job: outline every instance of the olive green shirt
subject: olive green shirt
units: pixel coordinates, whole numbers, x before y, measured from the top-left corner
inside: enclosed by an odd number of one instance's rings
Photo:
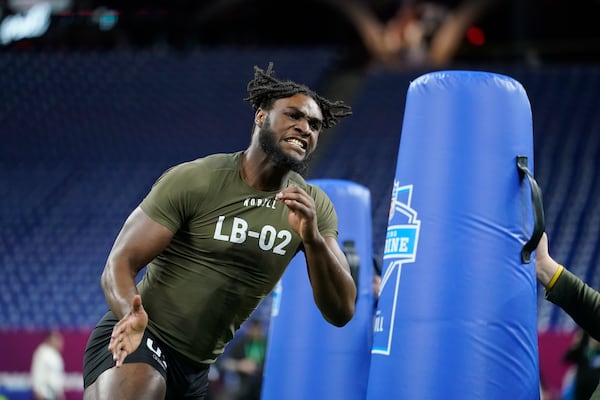
[[[550,301],[558,306],[570,315],[577,324],[595,339],[600,340],[600,292],[593,289],[570,271],[564,269],[552,288],[546,292],[545,297]],[[600,400],[600,385],[589,399],[591,400]]]
[[[141,204],[141,208],[154,220],[174,232],[174,237],[166,249],[147,266],[146,272],[138,286],[149,320],[148,329],[176,351],[198,363],[212,363],[223,351],[224,347],[233,337],[234,333],[271,291],[292,259],[302,247],[301,239],[288,223],[288,208],[274,198],[278,191],[264,192],[253,189],[241,178],[240,167],[241,152],[230,154],[216,154],[178,165],[166,171],[157,181]],[[306,183],[300,175],[292,172],[285,186],[295,185],[307,191],[316,203],[318,228],[322,235],[337,238],[337,216],[330,200],[321,188]]]

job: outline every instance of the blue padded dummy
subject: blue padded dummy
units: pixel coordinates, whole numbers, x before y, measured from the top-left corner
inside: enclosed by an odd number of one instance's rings
[[[334,399],[365,400],[372,339],[372,320],[374,311],[372,241],[372,225],[370,192],[366,187],[349,181],[332,179],[317,179],[309,182],[323,189],[333,202],[338,216],[339,232],[338,242],[355,268],[355,279],[358,283],[357,299],[354,318],[343,328],[336,327],[325,321],[314,302],[303,253],[299,253],[292,261],[274,292],[272,315],[270,323],[262,395],[262,400],[329,400]]]
[[[382,289],[375,317],[371,366],[366,399],[371,400],[405,399],[418,400],[532,400],[539,399],[539,376],[537,330],[537,287],[534,264],[530,256],[543,230],[543,214],[539,208],[539,188],[533,179],[533,140],[531,110],[527,94],[521,84],[510,77],[493,73],[468,71],[440,71],[426,74],[411,82],[408,90],[384,252]]]

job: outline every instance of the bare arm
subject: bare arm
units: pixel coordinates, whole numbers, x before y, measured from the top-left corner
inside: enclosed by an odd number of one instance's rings
[[[357,289],[352,278],[346,258],[335,239],[331,237],[322,238],[310,243],[305,242],[305,252],[310,280],[313,290],[314,299],[326,320],[336,326],[343,326],[353,318]]]
[[[149,262],[164,250],[174,235],[170,230],[149,218],[141,209],[137,208],[131,213],[117,237],[109,255],[101,279],[101,283],[106,300],[110,308],[121,321],[114,327],[109,348],[118,366],[120,366],[125,357],[137,348],[147,324],[148,317],[142,306],[141,298],[138,293],[135,284],[137,273]]]
[[[343,326],[351,320],[354,314],[354,307],[357,291],[345,255],[334,238],[322,236],[318,230],[314,200],[302,189],[295,187],[290,187],[278,194],[277,199],[284,202],[289,209],[289,221],[291,226],[299,234],[303,241],[308,271],[315,301],[323,316],[330,323],[339,327]]]
[[[548,285],[559,268],[559,264],[549,255],[547,234],[543,233],[536,249],[536,276],[539,283],[545,287],[548,287]]]

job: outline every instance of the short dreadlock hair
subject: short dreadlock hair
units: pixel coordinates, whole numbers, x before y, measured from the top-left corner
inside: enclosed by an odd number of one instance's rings
[[[327,129],[336,125],[341,118],[348,116],[352,114],[351,107],[347,105],[342,101],[332,102],[322,97],[306,86],[290,81],[283,81],[279,80],[274,77],[273,62],[270,62],[266,71],[254,65],[255,74],[254,79],[249,82],[247,88],[249,96],[243,99],[251,103],[255,111],[259,108],[269,108],[274,100],[290,97],[296,94],[301,93],[310,96],[316,101],[322,112],[323,116],[323,127]]]

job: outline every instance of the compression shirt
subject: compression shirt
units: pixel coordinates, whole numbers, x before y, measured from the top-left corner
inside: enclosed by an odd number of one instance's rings
[[[587,285],[584,281],[567,269],[563,269],[561,274],[553,287],[545,293],[546,299],[557,305],[570,315],[575,322],[594,338],[600,341],[600,293],[596,290]]]
[[[174,232],[174,237],[166,249],[148,265],[138,289],[149,318],[148,329],[175,350],[198,363],[212,363],[223,351],[225,345],[232,339],[235,332],[256,308],[261,300],[270,293],[291,260],[301,248],[301,239],[288,225],[288,208],[274,198],[278,191],[264,192],[253,189],[241,178],[241,152],[229,154],[216,154],[178,165],[166,171],[156,182],[140,206],[149,217]],[[299,174],[291,172],[285,186],[295,185],[304,189],[315,200],[319,230],[324,237],[337,237],[337,216],[332,203],[322,189],[306,183]]]
[[[586,284],[586,283],[574,274],[566,269],[563,269],[558,279],[552,288],[545,293],[546,299],[557,305],[570,315],[577,324],[596,340],[600,340],[600,293]],[[589,400],[600,400],[600,384],[594,391]]]

